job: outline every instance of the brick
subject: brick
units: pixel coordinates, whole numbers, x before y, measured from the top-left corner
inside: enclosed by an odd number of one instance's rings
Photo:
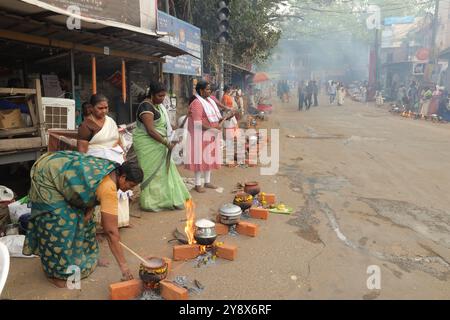
[[[164,280],[160,282],[160,292],[162,297],[166,300],[188,300],[189,298],[188,294],[188,290],[177,285],[167,280]]]
[[[262,208],[252,207],[249,212],[250,217],[255,219],[268,220],[269,212],[269,210],[267,209]]]
[[[129,281],[112,284],[110,286],[110,290],[111,300],[130,300],[135,299],[141,295],[143,291],[143,285],[142,281],[134,279]]]
[[[177,261],[189,260],[197,258],[200,254],[200,246],[198,245],[181,245],[179,246],[174,246],[173,249],[173,258],[176,262]]]
[[[215,227],[217,235],[221,236],[222,235],[227,235],[229,232],[229,226],[225,225],[221,223],[216,223],[216,225]]]
[[[276,195],[274,194],[265,194],[265,197],[264,198],[268,205],[271,205],[276,204]]]
[[[216,253],[217,257],[228,260],[233,261],[236,259],[237,253],[237,246],[223,244],[221,245],[216,247]]]
[[[171,272],[172,268],[172,259],[165,257],[161,258],[167,263],[168,267],[168,275]]]
[[[256,225],[251,223],[245,222],[240,222],[237,226],[236,230],[239,234],[248,236],[252,237],[256,237],[258,233],[259,229],[260,228]]]

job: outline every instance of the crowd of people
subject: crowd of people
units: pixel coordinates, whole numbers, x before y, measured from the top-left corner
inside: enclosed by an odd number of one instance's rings
[[[391,90],[397,104],[402,106],[406,111],[410,111],[425,116],[437,115],[441,117],[446,121],[450,121],[449,98],[449,91],[444,87],[436,85],[419,85],[416,81],[412,81],[407,88],[406,85],[402,84],[397,88],[396,84],[394,83]]]
[[[190,101],[187,114],[181,126],[187,133],[187,142],[176,138],[166,108],[162,105],[168,91],[162,83],[152,83],[143,96],[136,115],[136,128],[133,132],[133,148],[138,161],[128,161],[117,124],[109,115],[108,98],[101,94],[94,94],[88,103],[83,103],[83,120],[78,129],[77,150],[47,153],[36,162],[31,171],[32,182],[29,196],[32,211],[23,251],[25,255],[39,255],[46,276],[52,283],[61,288],[66,286],[66,281],[73,273],[69,266],[79,266],[82,278],[88,277],[98,265],[106,265],[105,261],[99,260],[99,248],[96,236],[98,221],[121,271],[123,280],[133,279],[122,249],[119,230],[119,194],[128,192],[140,184],[140,206],[143,211],[153,212],[184,209],[185,203],[192,198],[171,156],[172,151],[177,144],[184,142],[187,162],[183,166],[195,175],[195,192],[204,193],[208,189],[218,189],[212,182],[212,171],[220,169],[222,164],[221,143],[223,137],[234,139],[243,107],[242,92],[227,85],[221,102],[212,95],[212,86],[205,80],[196,83],[195,92]],[[212,152],[199,154],[195,143],[198,139],[202,141],[203,151],[215,144]],[[101,216],[96,220],[96,214]]]

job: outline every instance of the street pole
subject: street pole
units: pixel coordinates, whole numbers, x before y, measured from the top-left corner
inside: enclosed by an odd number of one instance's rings
[[[224,90],[224,50],[223,45],[219,44],[219,98],[220,100],[223,98]]]
[[[438,70],[438,60],[439,58],[438,53],[438,49],[436,45],[437,36],[439,24],[439,14],[440,0],[436,0],[435,3],[435,9],[433,23],[432,35],[431,52],[430,62],[431,61],[433,65],[433,73]],[[439,75],[436,79],[437,79],[437,84],[439,84],[440,79],[439,79]]]
[[[380,32],[378,27],[376,27],[375,30],[376,34],[375,35],[375,93],[378,89],[379,75],[379,44]]]
[[[169,11],[170,10],[169,7],[170,9],[169,0],[165,0],[165,12],[168,14],[170,14]]]

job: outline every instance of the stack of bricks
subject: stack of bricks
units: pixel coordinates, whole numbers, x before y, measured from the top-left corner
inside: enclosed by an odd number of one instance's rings
[[[173,257],[175,261],[184,261],[196,259],[201,253],[200,246],[196,244],[192,245],[181,245],[173,247]],[[223,244],[219,246],[219,245],[214,244],[215,249],[217,257],[227,260],[231,260],[231,261],[235,260],[237,253],[237,247],[235,246]]]
[[[236,230],[239,234],[252,237],[256,237],[259,232],[259,228],[258,225],[251,223],[242,221],[237,224],[236,225]],[[216,231],[218,235],[227,235],[229,232],[229,226],[221,224],[220,221],[220,214],[218,214],[216,218]]]
[[[110,296],[111,300],[133,300],[139,298],[142,294],[144,290],[144,284],[141,280],[133,279],[134,280],[127,281],[111,284],[109,288],[110,290]],[[168,267],[168,271],[167,275],[169,275],[172,269],[172,259],[164,257],[163,260],[167,263]]]

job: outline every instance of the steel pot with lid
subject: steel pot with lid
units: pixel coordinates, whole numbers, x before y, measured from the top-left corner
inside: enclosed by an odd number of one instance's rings
[[[220,210],[220,220],[222,224],[229,225],[234,225],[238,223],[239,223],[242,214],[242,210],[239,206],[229,203],[231,204],[226,204],[221,207]]]
[[[215,223],[211,221],[206,219],[201,219],[203,220],[198,220],[195,224],[196,229],[194,234],[194,238],[199,245],[207,246],[212,245],[215,241],[217,237],[216,229],[215,228]]]

